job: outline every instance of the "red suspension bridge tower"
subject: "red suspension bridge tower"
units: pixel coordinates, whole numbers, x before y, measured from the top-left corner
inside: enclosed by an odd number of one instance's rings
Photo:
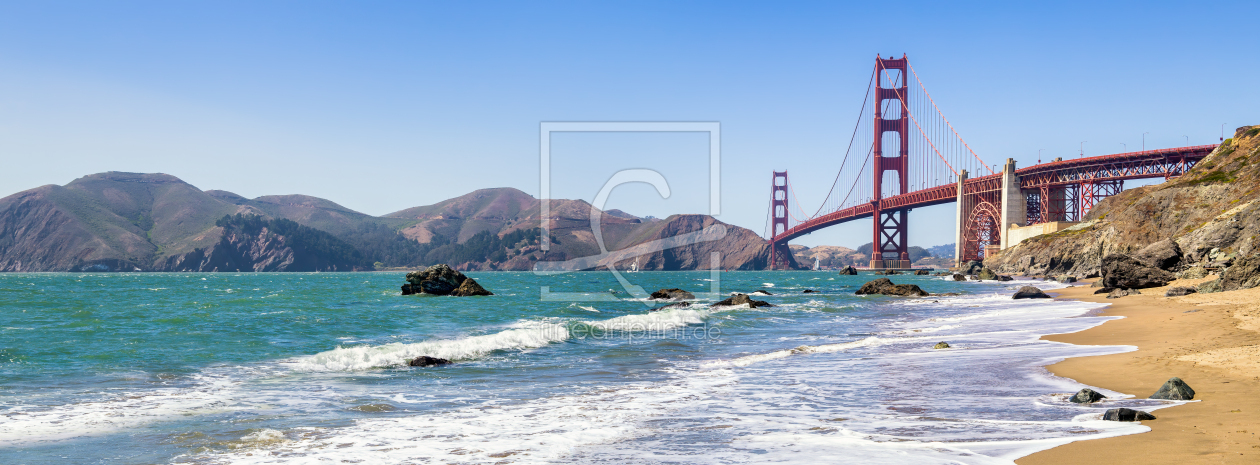
[[[895,175],[888,180],[896,186],[896,195],[908,193],[909,147],[909,106],[907,100],[907,59],[904,53],[902,58],[897,59],[877,57],[875,73],[876,90],[875,97],[874,128],[873,148],[874,158],[874,184],[872,201],[874,224],[872,250],[870,268],[910,268],[907,239],[907,210],[881,210],[881,203],[887,172]]]

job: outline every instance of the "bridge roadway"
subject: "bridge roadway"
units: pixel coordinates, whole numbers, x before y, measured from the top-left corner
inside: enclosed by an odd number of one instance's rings
[[[1023,207],[1024,211],[1011,216],[1024,218],[1016,224],[1033,223],[1077,218],[1057,218],[1037,213],[1038,206],[1027,202],[1029,196],[1052,194],[1066,188],[1079,189],[1081,185],[1163,177],[1167,179],[1183,174],[1214,150],[1217,144],[1204,145],[1114,154],[1083,158],[1053,161],[1016,170],[1013,161],[1008,160],[1007,169],[1001,173],[967,179],[965,170],[960,183],[937,186],[877,200],[880,211],[904,210],[956,202],[974,208],[982,204],[1001,203],[1001,198],[1006,198],[1013,208]],[[823,228],[847,222],[871,217],[876,208],[875,201],[821,215],[800,223],[774,236],[770,242],[779,244]],[[975,216],[960,209],[957,237],[963,238],[963,219]],[[1019,188],[1018,203],[1009,195]],[[1003,214],[1001,224],[1005,225],[1008,215]],[[995,205],[999,211],[1009,210],[1001,205]],[[1004,190],[1008,191],[1007,197],[999,194]],[[1087,212],[1078,210],[1078,216],[1082,216]]]

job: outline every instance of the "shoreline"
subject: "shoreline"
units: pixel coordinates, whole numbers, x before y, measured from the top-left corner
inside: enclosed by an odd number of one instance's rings
[[[1193,402],[1156,410],[1157,420],[1141,422],[1151,431],[1124,436],[1076,441],[1015,459],[1018,465],[1078,463],[1104,464],[1137,463],[1260,463],[1260,350],[1260,288],[1228,292],[1165,298],[1164,291],[1171,287],[1196,285],[1209,279],[1178,280],[1165,287],[1142,290],[1143,294],[1114,299],[1092,294],[1097,288],[1078,286],[1050,291],[1057,298],[1109,304],[1098,315],[1123,317],[1080,332],[1042,336],[1042,340],[1079,345],[1133,345],[1139,350],[1117,354],[1069,358],[1044,368],[1053,375],[1142,398],[1152,395],[1169,377],[1180,377],[1197,392]]]

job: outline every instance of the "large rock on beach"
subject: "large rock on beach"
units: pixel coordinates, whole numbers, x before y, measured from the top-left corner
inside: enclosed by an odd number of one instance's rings
[[[1089,388],[1083,388],[1070,398],[1069,401],[1075,403],[1094,403],[1106,398],[1107,397]]]
[[[1011,297],[1014,299],[1030,299],[1051,298],[1051,296],[1047,295],[1039,288],[1031,286],[1023,286]]]
[[[1155,420],[1156,417],[1147,412],[1124,408],[1108,409],[1104,414],[1102,419],[1109,421],[1118,421],[1127,422],[1149,420]]]
[[[1248,289],[1260,286],[1260,255],[1253,255],[1251,256],[1238,259],[1221,273],[1221,291],[1228,291],[1244,289]]]
[[[973,261],[966,262],[959,267],[958,273],[966,275],[972,275],[976,274],[984,267],[982,263],[978,261]]]
[[[987,268],[982,268],[977,274],[977,278],[980,280],[997,280],[998,278],[997,274],[991,270]]]
[[[1142,293],[1136,289],[1112,289],[1108,294],[1106,298],[1110,299],[1119,298],[1131,295],[1139,295]]]
[[[414,367],[431,367],[450,364],[451,360],[427,356],[420,356],[413,359],[409,360],[408,365]]]
[[[852,266],[846,266],[839,270],[838,275],[857,275],[857,269]]]
[[[445,264],[432,265],[425,270],[409,272],[406,276],[407,284],[402,286],[402,295],[421,294],[466,296],[477,295],[494,295],[469,278]]]
[[[688,300],[695,299],[695,297],[692,293],[676,288],[672,288],[668,289],[661,289],[652,293],[649,299],[656,300]]]
[[[860,295],[877,294],[881,295],[902,296],[929,296],[927,292],[922,290],[919,286],[911,284],[904,284],[898,285],[893,283],[887,278],[881,278],[865,283],[855,294]]]
[[[751,308],[766,307],[773,307],[773,305],[767,302],[751,299],[747,294],[737,293],[728,298],[710,305],[713,306],[731,306],[746,305]]]
[[[962,274],[953,274],[952,279],[955,281],[965,281],[968,279]]]
[[[1196,392],[1188,386],[1185,382],[1178,377],[1172,377],[1162,385],[1160,389],[1149,397],[1152,399],[1177,400],[1192,400]]]
[[[1167,271],[1146,265],[1134,258],[1123,254],[1112,254],[1102,258],[1102,282],[1104,287],[1127,289],[1138,289],[1164,286],[1175,279],[1175,275]]]
[[[1149,266],[1165,270],[1173,270],[1182,261],[1182,251],[1176,242],[1170,239],[1166,239],[1151,244],[1145,247],[1134,254],[1134,258]]]

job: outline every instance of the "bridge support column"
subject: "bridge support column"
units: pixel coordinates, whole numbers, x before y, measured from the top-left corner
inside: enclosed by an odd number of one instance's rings
[[[1015,174],[1016,162],[1009,157],[1003,171],[1001,202],[1002,202],[1000,232],[1000,249],[1005,250],[1008,246],[1008,238],[1006,233],[1012,223],[1023,227],[1027,222],[1027,214],[1026,199],[1021,189],[1019,177]]]
[[[968,177],[968,172],[964,169],[959,176],[957,181],[956,218],[955,245],[955,262],[956,266],[961,266],[963,261],[965,242],[965,230],[967,222],[967,213],[971,210],[972,206],[967,204],[965,192],[965,182]]]

